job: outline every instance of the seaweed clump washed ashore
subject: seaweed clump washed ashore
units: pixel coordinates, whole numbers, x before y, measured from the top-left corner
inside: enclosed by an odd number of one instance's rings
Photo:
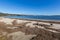
[[[0,20],[0,40],[60,40],[60,24],[56,23],[42,22],[40,20],[40,22],[28,20],[22,20],[24,19],[20,20],[22,19],[14,19],[1,17]]]

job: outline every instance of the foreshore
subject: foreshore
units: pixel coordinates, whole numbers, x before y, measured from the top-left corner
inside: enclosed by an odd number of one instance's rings
[[[43,40],[41,39],[46,40],[56,40],[54,39],[60,40],[60,21],[56,21],[44,20],[34,20],[26,19],[22,19],[10,18],[0,17],[0,31],[1,37],[5,36],[6,38],[4,39],[8,40],[6,39],[11,40],[20,40],[18,39],[23,40]],[[53,35],[53,36],[52,37],[52,35]],[[16,37],[17,37],[17,38],[16,39]],[[44,39],[44,37],[45,37],[45,38]],[[47,37],[48,37],[48,38],[47,39]],[[1,39],[1,38],[0,37],[0,39]]]
[[[37,19],[28,19],[16,18],[10,18],[12,19],[16,19],[23,20],[32,21],[43,22],[52,23],[56,24],[60,24],[60,20],[49,20]]]

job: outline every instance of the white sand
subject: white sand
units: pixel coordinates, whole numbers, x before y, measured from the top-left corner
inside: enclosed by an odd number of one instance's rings
[[[17,29],[19,27],[7,27],[7,29]]]
[[[25,23],[30,21],[20,20],[16,20],[17,25],[18,24],[20,24]]]
[[[27,25],[26,23],[26,27],[30,27],[31,28],[35,27],[32,23],[28,23]]]
[[[12,36],[12,40],[29,40],[33,37],[37,35],[24,35],[26,34],[20,31],[18,32],[16,32],[8,34],[8,38],[10,36]]]
[[[16,19],[4,18],[0,18],[0,22],[5,22],[3,23],[12,25],[12,23],[15,19],[16,20],[16,24],[22,24],[27,22],[31,22],[32,23],[28,23],[24,26],[32,28],[36,27],[49,31],[56,33],[60,33],[59,32],[54,30],[48,29],[45,28],[37,25],[32,25],[35,23],[37,23],[36,21],[32,21],[20,20]],[[6,33],[8,32],[0,32],[4,35],[8,35],[6,36],[11,39],[10,36],[12,36],[12,40],[30,40],[31,38],[37,36],[35,35],[24,35],[26,34],[20,31],[19,32],[15,32],[8,34]],[[54,24],[50,27],[48,28],[59,29],[60,29],[60,24]],[[40,22],[38,22],[40,24],[50,25],[50,23]],[[7,27],[7,29],[15,29],[19,27],[17,27]]]
[[[6,18],[2,18],[1,20],[0,18],[0,22],[4,22],[4,23],[12,25],[12,23],[15,19]]]
[[[50,23],[40,22],[38,23],[41,24],[50,25]]]
[[[12,22],[15,20],[16,20],[16,24],[22,24],[28,22],[32,22],[27,24],[26,23],[26,27],[32,27],[32,28],[37,26],[35,25],[32,24],[37,23],[37,22],[36,21],[32,21],[22,20],[16,19],[12,19],[8,18],[0,17],[0,22],[4,22],[4,23],[12,25]],[[60,29],[60,24],[52,24],[54,25],[50,28]],[[38,22],[39,24],[43,24],[50,25],[50,23],[40,22]],[[36,27],[40,28],[39,27],[39,26]]]
[[[51,27],[49,28],[60,29],[60,24],[52,24],[54,25]]]
[[[6,18],[0,18],[0,22],[4,22],[4,23],[12,25],[12,22],[15,20],[17,20],[15,22],[17,23],[15,24],[20,24],[25,23],[30,21],[23,20],[14,19]]]

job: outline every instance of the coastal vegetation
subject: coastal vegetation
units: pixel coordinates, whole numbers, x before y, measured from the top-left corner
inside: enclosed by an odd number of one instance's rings
[[[5,13],[0,12],[0,16],[22,16],[18,14],[13,14]]]

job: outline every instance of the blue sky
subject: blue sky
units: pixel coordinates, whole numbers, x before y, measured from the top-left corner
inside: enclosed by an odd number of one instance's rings
[[[37,15],[60,15],[60,0],[0,0],[0,12],[6,13],[17,14],[24,14]]]

